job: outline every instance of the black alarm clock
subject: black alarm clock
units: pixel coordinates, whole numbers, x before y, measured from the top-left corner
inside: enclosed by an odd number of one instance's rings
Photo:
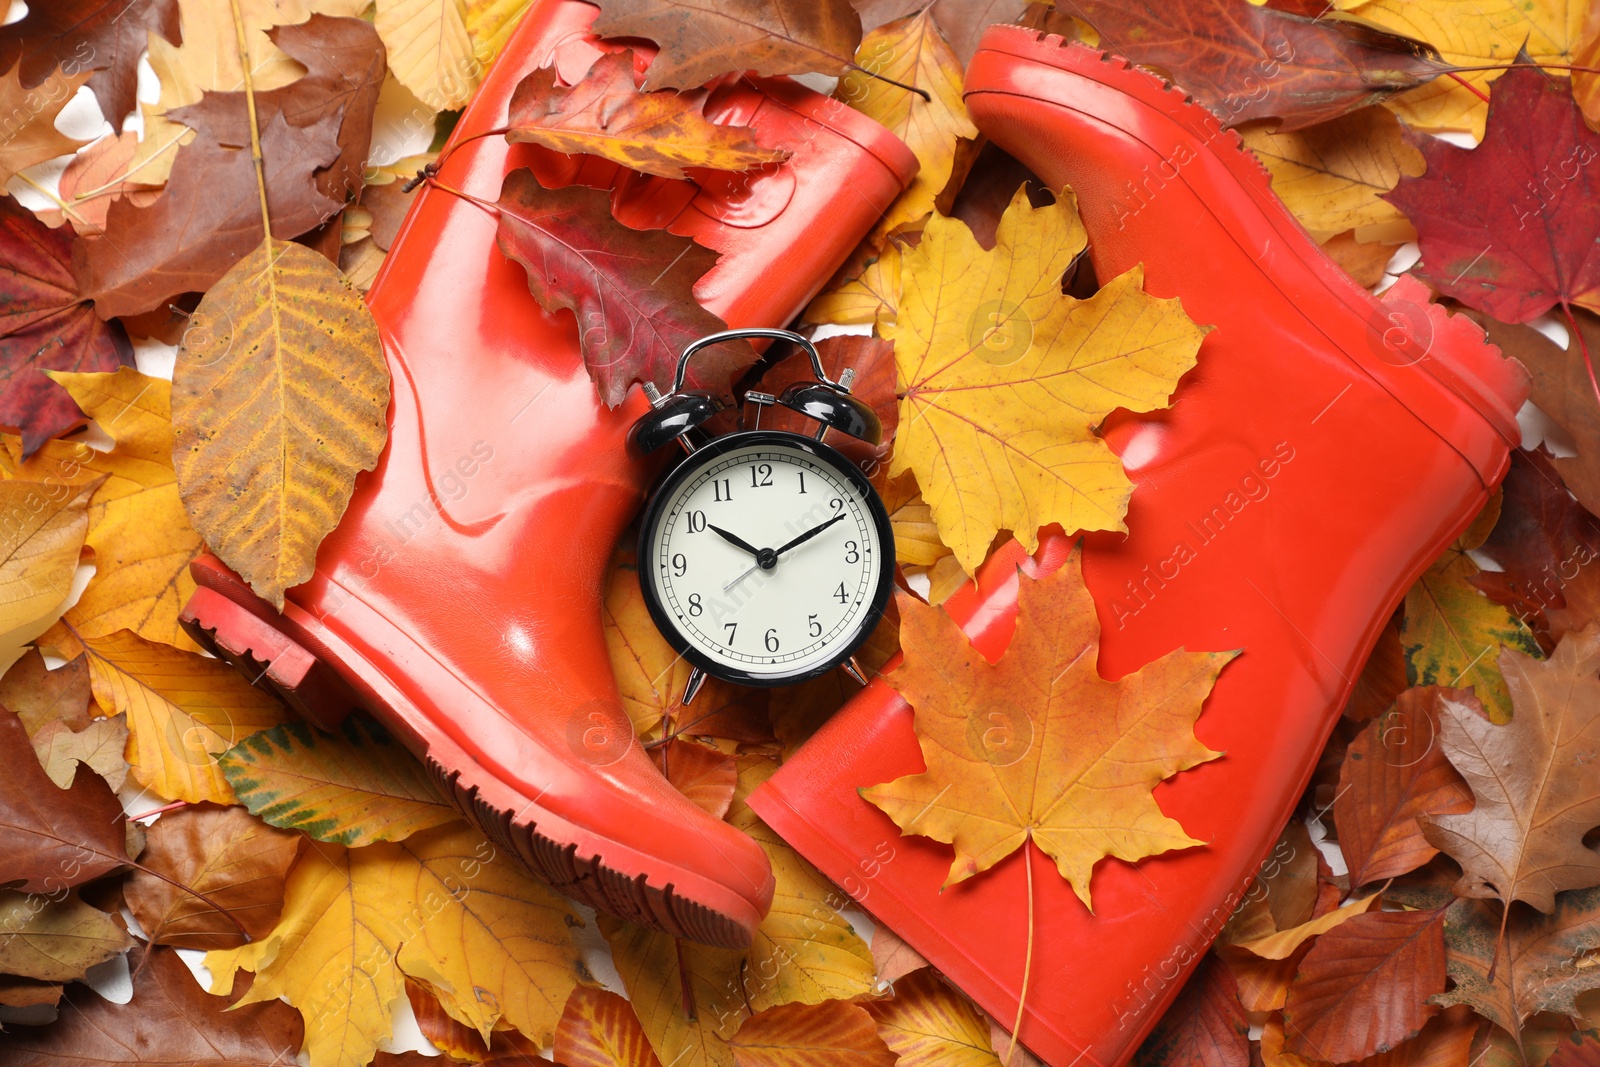
[[[852,656],[876,627],[892,591],[895,562],[893,531],[882,500],[856,465],[823,440],[832,430],[876,445],[882,428],[873,409],[851,394],[852,369],[830,381],[814,346],[803,336],[783,329],[753,328],[720,332],[695,341],[682,352],[670,393],[645,387],[653,408],[630,428],[629,446],[642,455],[676,442],[686,453],[653,490],[641,521],[637,568],[645,602],[662,635],[693,667],[682,701],[689,704],[707,675],[746,685],[772,687],[796,684],[841,667],[866,683]],[[747,391],[743,402],[754,409],[754,428],[704,440],[699,430],[720,408],[714,395],[683,388],[689,359],[706,347],[737,338],[768,338],[792,341],[808,354],[815,381],[791,384],[779,396]],[[813,436],[759,427],[761,409],[773,404],[796,411],[818,423]]]

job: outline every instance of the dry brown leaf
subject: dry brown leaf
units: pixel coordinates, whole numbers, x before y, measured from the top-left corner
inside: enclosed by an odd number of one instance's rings
[[[6,73],[0,73],[0,114],[5,116],[4,137],[0,139],[0,190],[19,172],[38,163],[60,156],[73,154],[86,143],[64,136],[54,127],[55,118],[90,76],[88,69],[68,77],[58,67],[36,86],[24,88],[20,65]]]
[[[728,1040],[738,1067],[895,1067],[898,1058],[879,1037],[872,1017],[860,1006],[840,1001],[830,1001],[815,1005],[788,1005],[769,1009],[746,1020],[735,1035]]]
[[[97,719],[81,730],[74,731],[61,721],[48,722],[31,737],[35,751],[51,780],[60,788],[69,788],[80,764],[100,775],[114,791],[121,791],[130,768],[124,758],[130,735],[126,724],[121,718],[111,719]]]

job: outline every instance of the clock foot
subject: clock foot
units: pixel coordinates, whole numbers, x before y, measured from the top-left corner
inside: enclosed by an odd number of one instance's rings
[[[682,706],[688,706],[699,692],[706,678],[705,673],[697,668],[693,668],[687,681],[681,701]]]
[[[841,668],[851,677],[864,687],[868,684],[868,680],[856,659],[852,656],[841,665]]]

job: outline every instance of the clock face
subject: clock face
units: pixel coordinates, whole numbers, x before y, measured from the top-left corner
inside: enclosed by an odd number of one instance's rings
[[[643,522],[639,560],[641,584],[658,627],[693,664],[719,677],[754,684],[787,684],[820,674],[843,662],[870,634],[890,593],[894,562],[892,536],[885,511],[863,476],[839,453],[810,439],[777,431],[753,431],[720,438],[686,458],[659,489]]]

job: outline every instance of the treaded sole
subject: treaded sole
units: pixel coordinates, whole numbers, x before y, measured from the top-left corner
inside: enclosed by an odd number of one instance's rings
[[[417,755],[467,819],[497,845],[516,857],[534,876],[569,897],[624,920],[658,929],[672,936],[723,948],[748,949],[757,916],[740,918],[681,895],[673,881],[657,884],[644,875],[632,876],[607,863],[603,848],[582,850],[577,842],[557,831],[566,823],[450,746],[422,739]],[[281,629],[240,603],[241,597],[254,595],[216,560],[197,560],[191,568],[199,585],[180,617],[180,624],[201,647],[239,670],[254,685],[268,687],[291,707],[319,726],[332,729],[352,707],[374,704],[374,697],[360,702],[339,673]],[[387,706],[371,709],[387,722],[397,718]]]

